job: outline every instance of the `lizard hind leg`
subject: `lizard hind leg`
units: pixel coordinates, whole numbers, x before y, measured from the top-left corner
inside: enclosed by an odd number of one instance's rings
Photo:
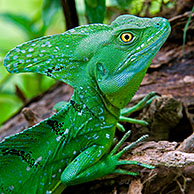
[[[62,183],[68,186],[69,185],[79,184],[85,182],[91,181],[106,175],[115,173],[120,174],[130,175],[135,176],[139,174],[137,173],[121,169],[116,168],[121,165],[137,165],[151,169],[155,168],[153,166],[136,161],[120,160],[119,159],[124,153],[133,147],[138,143],[143,140],[148,136],[146,135],[145,135],[141,137],[136,141],[123,148],[122,150],[117,153],[116,153],[119,148],[123,143],[129,136],[130,135],[130,131],[128,131],[123,137],[116,145],[111,152],[108,153],[104,155],[101,159],[93,161],[93,164],[91,165],[90,166],[87,159],[89,155],[85,155],[84,152],[83,152],[65,169],[61,177]],[[85,151],[91,154],[90,156],[93,155],[92,158],[96,157],[98,152],[97,150],[101,148],[99,147],[90,147]],[[82,163],[77,166],[77,161],[79,158]]]

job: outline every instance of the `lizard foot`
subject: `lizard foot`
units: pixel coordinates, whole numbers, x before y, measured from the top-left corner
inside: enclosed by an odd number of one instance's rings
[[[123,143],[130,135],[131,132],[129,130],[123,137],[116,145],[110,153],[110,155],[108,156],[116,166],[123,165],[136,165],[144,167],[150,169],[154,169],[155,167],[151,165],[145,164],[137,161],[119,160],[120,157],[126,152],[130,149],[135,146],[140,142],[148,137],[148,135],[144,135],[134,142],[133,142],[127,146],[123,148],[120,152],[116,153],[116,152]],[[117,173],[122,174],[132,175],[135,176],[140,174],[138,173],[137,173],[121,169],[116,169],[116,167],[113,171],[113,173]]]

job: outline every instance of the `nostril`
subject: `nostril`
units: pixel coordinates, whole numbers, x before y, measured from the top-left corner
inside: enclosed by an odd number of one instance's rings
[[[158,27],[159,29],[160,24],[158,21],[156,24],[157,29]]]

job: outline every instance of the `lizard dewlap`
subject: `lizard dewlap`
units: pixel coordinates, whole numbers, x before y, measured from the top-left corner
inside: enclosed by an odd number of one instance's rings
[[[63,33],[44,37],[29,41],[18,46],[11,50],[6,56],[4,61],[4,65],[10,73],[31,72],[43,74],[71,85],[74,89],[74,93],[69,103],[62,107],[56,114],[34,126],[18,134],[9,137],[0,143],[0,194],[16,194],[20,193],[31,194],[60,193],[66,186],[78,184],[93,180],[107,174],[116,173],[132,175],[137,175],[137,173],[119,169],[119,165],[129,164],[133,164],[149,168],[153,168],[152,166],[133,161],[120,160],[121,155],[137,143],[146,137],[145,135],[116,154],[118,149],[130,134],[129,130],[112,150],[110,150],[113,143],[116,127],[123,129],[122,125],[118,122],[125,118],[121,111],[127,104],[136,92],[153,58],[159,50],[167,38],[170,32],[170,26],[168,21],[163,18],[141,18],[130,15],[122,15],[115,19],[110,25],[100,24],[94,24],[81,26],[67,31]],[[152,92],[147,98],[154,97]]]

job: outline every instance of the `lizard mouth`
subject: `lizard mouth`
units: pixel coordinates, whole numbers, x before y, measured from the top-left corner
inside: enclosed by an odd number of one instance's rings
[[[119,73],[120,73],[129,68],[133,65],[135,66],[137,61],[142,61],[142,63],[139,63],[140,64],[136,66],[138,67],[134,67],[135,69],[139,69],[139,66],[143,63],[146,63],[147,61],[147,59],[152,59],[161,47],[166,40],[170,32],[170,30],[166,28],[165,31],[164,30],[161,36],[160,34],[160,38],[152,42],[147,46],[144,48],[138,47],[140,51],[134,53],[129,55],[117,69],[116,72]],[[147,66],[142,65],[142,68],[147,68]]]

